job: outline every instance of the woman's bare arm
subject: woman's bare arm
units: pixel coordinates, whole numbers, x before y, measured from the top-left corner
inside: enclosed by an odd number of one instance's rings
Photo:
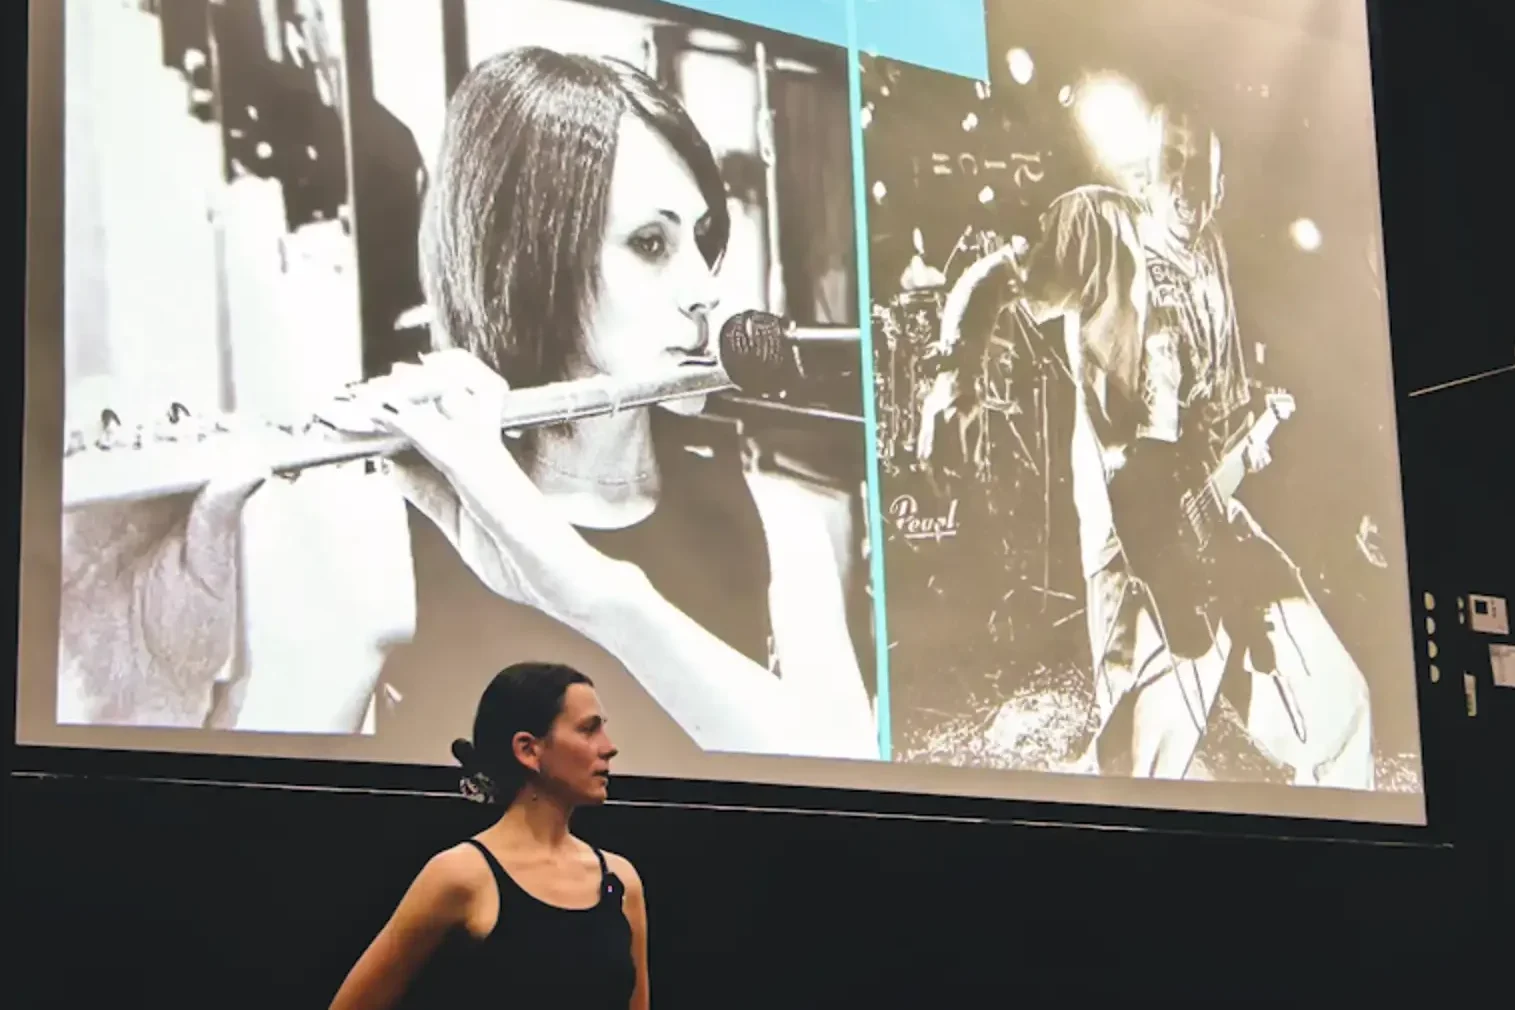
[[[650,1010],[650,986],[647,956],[647,920],[644,884],[632,863],[623,857],[607,852],[606,857],[611,869],[622,882],[624,889],[622,907],[631,929],[632,957],[636,972],[636,983],[628,1010]]]
[[[479,863],[459,846],[433,857],[417,876],[391,917],[349,973],[329,1007],[333,1010],[387,1010],[397,1005],[418,973],[449,933],[465,924],[478,889]]]
[[[863,532],[852,527],[852,503],[844,492],[819,488],[782,476],[760,475],[748,477],[767,532],[771,571],[770,604],[771,624],[783,679],[807,707],[830,714],[838,731],[847,726],[855,736],[875,738],[877,726],[849,625],[846,592],[849,572],[857,565],[866,578],[866,565],[850,545]]]
[[[837,710],[836,703],[800,682],[778,678],[725,643],[662,597],[639,569],[596,552],[531,483],[497,435],[499,407],[488,402],[501,380],[476,358],[438,355],[431,369],[469,392],[469,402],[412,407],[391,403],[383,412],[386,423],[418,446],[425,460],[396,460],[396,475],[407,498],[439,527],[483,582],[502,596],[538,608],[611,652],[702,747],[722,751],[868,759],[879,756],[868,718]]]

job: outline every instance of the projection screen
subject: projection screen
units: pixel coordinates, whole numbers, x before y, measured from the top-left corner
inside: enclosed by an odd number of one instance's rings
[[[18,742],[33,745],[445,766],[486,681],[517,660],[564,661],[591,675],[612,720],[620,772],[647,777],[1423,824],[1425,819],[1364,10],[1347,0],[689,0],[407,0],[70,0],[35,19],[34,159],[61,167],[61,193],[32,189]]]

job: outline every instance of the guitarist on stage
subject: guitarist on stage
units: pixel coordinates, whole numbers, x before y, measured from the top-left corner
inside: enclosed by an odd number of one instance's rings
[[[1185,778],[1221,690],[1233,703],[1257,747],[1293,771],[1295,783],[1373,788],[1372,736],[1367,683],[1286,557],[1229,493],[1244,474],[1269,463],[1265,438],[1258,438],[1224,248],[1214,216],[1224,194],[1219,140],[1190,116],[1162,109],[1155,113],[1145,163],[1131,168],[1124,188],[1082,186],[1056,199],[1043,217],[1041,240],[1022,258],[1009,246],[969,267],[946,299],[937,353],[943,372],[922,405],[922,431],[972,406],[973,380],[999,312],[1008,306],[1042,325],[1059,319],[1076,382],[1076,415],[1071,451],[1099,729],[1086,762],[1104,774]]]

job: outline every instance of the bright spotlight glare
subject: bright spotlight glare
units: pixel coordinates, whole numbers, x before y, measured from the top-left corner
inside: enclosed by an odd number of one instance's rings
[[[1013,80],[1017,83],[1023,85],[1028,84],[1034,74],[1034,62],[1028,52],[1021,48],[1014,48],[1008,52],[1006,58],[1008,69]]]
[[[1290,237],[1298,248],[1307,252],[1314,252],[1320,248],[1323,240],[1322,235],[1317,225],[1308,218],[1299,218],[1290,225]]]
[[[1079,89],[1074,110],[1075,117],[1093,153],[1109,168],[1119,170],[1145,161],[1150,139],[1150,115],[1145,102],[1135,87],[1123,80],[1115,78],[1101,78],[1089,82]]]

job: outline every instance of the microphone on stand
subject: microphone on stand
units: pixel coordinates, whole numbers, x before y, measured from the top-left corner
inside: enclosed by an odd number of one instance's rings
[[[408,440],[398,436],[342,433],[315,417],[301,427],[226,417],[198,424],[176,405],[164,424],[125,431],[106,422],[102,436],[92,442],[82,433],[74,433],[64,451],[62,508],[67,511],[104,503],[126,503],[198,491],[211,481],[232,440],[267,463],[274,474],[288,476],[313,467],[391,456],[412,447]],[[717,356],[701,356],[638,376],[600,376],[508,391],[503,401],[501,431],[519,431],[612,414],[685,397],[735,391],[758,396],[780,396],[803,375],[795,345],[799,339],[781,318],[765,312],[747,310],[728,319],[719,331]],[[114,413],[107,410],[102,421],[114,420]]]

